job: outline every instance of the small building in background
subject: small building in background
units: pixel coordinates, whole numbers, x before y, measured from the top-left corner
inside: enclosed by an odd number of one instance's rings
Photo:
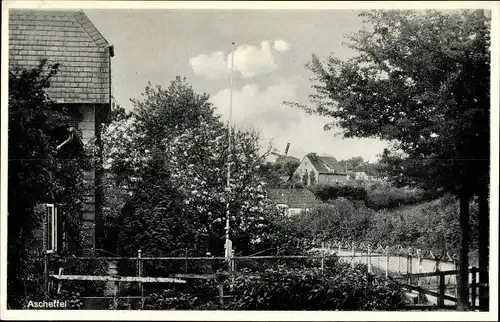
[[[294,177],[299,179],[307,186],[318,184],[326,185],[346,182],[348,179],[347,172],[333,156],[319,156],[314,153],[308,153],[301,161],[294,173]]]
[[[275,204],[277,209],[284,215],[290,216],[299,214],[303,212],[307,212],[324,203],[318,200],[312,192],[305,188],[302,189],[272,189],[268,192],[268,196],[271,201]]]

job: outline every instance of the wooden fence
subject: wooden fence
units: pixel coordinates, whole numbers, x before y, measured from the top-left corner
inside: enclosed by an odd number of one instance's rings
[[[340,242],[332,243],[321,242],[307,246],[313,251],[310,255],[294,256],[285,256],[281,255],[267,256],[258,255],[232,257],[228,263],[226,257],[190,257],[186,256],[144,257],[139,250],[137,257],[82,257],[61,259],[70,261],[75,260],[90,261],[94,260],[107,261],[110,270],[108,275],[64,275],[64,267],[57,267],[58,271],[49,268],[48,260],[45,265],[46,294],[50,294],[51,281],[57,283],[57,293],[60,293],[62,283],[66,281],[99,281],[113,284],[112,296],[92,297],[87,298],[112,299],[111,307],[116,309],[120,299],[135,300],[140,300],[140,308],[144,308],[145,298],[144,285],[153,283],[184,284],[190,279],[206,279],[217,280],[217,274],[225,274],[220,272],[188,272],[188,262],[212,262],[225,267],[226,274],[235,274],[240,267],[239,263],[247,261],[281,261],[303,259],[316,259],[320,269],[325,270],[325,259],[329,254],[334,254],[342,260],[352,264],[361,263],[367,265],[369,273],[399,280],[408,291],[432,297],[437,299],[436,303],[426,308],[453,308],[456,304],[456,280],[457,270],[441,270],[440,263],[444,262],[455,266],[455,263],[446,262],[442,257],[430,256],[425,258],[420,250],[405,250],[400,247],[383,247],[378,244],[376,248],[369,244],[348,244]],[[185,267],[184,271],[169,272],[169,277],[157,277],[145,276],[144,263],[159,261],[176,262],[185,262]],[[470,271],[470,297],[471,308],[477,308],[477,296],[479,287],[488,287],[477,283],[477,276],[479,269],[472,267]],[[131,261],[136,263],[135,276],[118,276],[116,266],[118,261]],[[137,283],[140,291],[140,296],[123,296],[119,294],[120,283]],[[435,262],[433,271],[424,271],[422,262],[433,258]],[[223,306],[224,299],[228,296],[223,294],[223,288],[219,284],[218,291],[219,307]],[[407,307],[411,309],[425,309],[426,305],[420,302],[420,305]],[[402,258],[406,268],[402,272],[401,267]],[[431,284],[429,280],[438,279]],[[450,289],[455,294],[449,294]]]

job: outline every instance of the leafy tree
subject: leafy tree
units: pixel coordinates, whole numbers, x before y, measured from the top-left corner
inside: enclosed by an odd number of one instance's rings
[[[166,142],[167,148],[165,156],[169,168],[172,172],[172,182],[177,191],[183,195],[184,211],[196,214],[208,236],[210,251],[213,255],[221,252],[225,236],[224,231],[226,212],[226,206],[230,205],[231,238],[235,247],[243,252],[248,252],[252,242],[259,237],[268,222],[267,215],[270,211],[271,205],[265,195],[265,183],[258,173],[262,158],[259,154],[258,137],[254,132],[235,131],[231,151],[228,151],[228,143],[227,128],[218,124],[202,122],[196,127],[188,130],[170,142]],[[227,163],[229,159],[231,163],[231,170],[230,189],[227,188]]]
[[[170,140],[181,134],[187,129],[196,127],[202,120],[209,123],[216,123],[220,120],[215,114],[215,108],[209,101],[208,95],[195,93],[190,85],[182,77],[177,77],[167,89],[159,86],[154,87],[150,84],[147,85],[143,94],[143,100],[132,100],[134,109],[128,114],[123,111],[115,113],[123,116],[118,121],[111,124],[106,130],[106,135],[103,135],[103,146],[107,148],[103,152],[103,157],[111,172],[117,176],[117,180],[132,188],[137,178],[139,178],[148,155],[159,150],[164,151],[164,142]]]
[[[102,217],[103,233],[101,242],[99,244],[104,245],[102,250],[106,255],[115,254],[118,242],[117,241],[119,229],[119,219],[122,208],[128,198],[129,188],[124,180],[119,180],[123,177],[113,169],[113,160],[110,155],[118,154],[119,148],[125,146],[129,141],[124,140],[123,132],[132,116],[130,112],[128,112],[119,104],[112,106],[108,124],[103,124],[102,133],[102,145],[104,169],[102,179]]]
[[[147,85],[143,101],[133,101],[134,107],[129,117],[110,126],[107,137],[107,150],[103,153],[118,186],[123,187],[128,193],[118,220],[118,251],[123,254],[135,254],[139,248],[148,254],[156,255],[167,254],[178,249],[196,249],[199,256],[208,251],[215,255],[222,253],[225,234],[224,228],[228,200],[230,205],[231,225],[231,238],[236,249],[243,252],[248,251],[266,225],[269,203],[264,194],[265,185],[259,172],[263,157],[259,155],[258,136],[252,132],[233,131],[231,152],[228,148],[228,129],[215,113],[215,108],[208,100],[209,96],[197,94],[182,78],[176,78],[167,89]],[[231,187],[227,191],[227,164],[231,161]]]
[[[51,78],[57,73],[58,65],[48,66],[42,60],[38,67],[30,70],[15,68],[9,71],[9,101],[8,182],[8,273],[7,301],[10,308],[22,308],[27,300],[42,296],[41,284],[41,273],[38,265],[42,262],[35,232],[41,228],[44,212],[39,210],[42,204],[48,202],[52,203],[57,202],[65,219],[68,238],[66,252],[74,253],[81,249],[80,240],[80,210],[84,190],[83,179],[83,171],[91,166],[83,147],[75,140],[58,151],[56,147],[68,138],[67,123],[70,111],[53,103],[46,95],[46,90],[50,85]]]
[[[383,161],[391,168],[389,172],[394,181],[430,189],[442,189],[456,195],[460,201],[461,240],[459,286],[459,309],[467,309],[469,214],[469,202],[472,195],[477,194],[484,200],[489,178],[489,97],[490,84],[489,73],[490,45],[489,22],[480,10],[446,14],[435,11],[428,11],[422,14],[412,11],[373,11],[361,14],[372,27],[362,30],[348,38],[348,46],[360,54],[346,61],[330,56],[324,64],[316,55],[308,65],[318,82],[314,87],[316,91],[311,99],[315,106],[305,110],[309,112],[331,117],[334,121],[326,128],[341,128],[345,137],[376,137],[393,142],[392,151],[386,151]],[[489,214],[485,210],[480,217],[487,223]],[[484,247],[482,258],[488,257]],[[488,243],[487,236],[482,236],[484,243]]]
[[[316,178],[315,174],[313,170],[312,169],[309,173],[309,179],[310,185],[314,185],[316,182]]]
[[[359,156],[360,157],[353,157],[347,160],[343,160],[339,161],[339,163],[344,169],[349,170],[353,170],[357,168],[359,166],[364,164],[365,162],[363,158]]]
[[[308,173],[306,172],[305,172],[301,174],[301,180],[303,185],[306,186],[308,185],[309,177]]]
[[[267,184],[267,188],[285,188],[290,187],[292,179],[293,174],[297,168],[300,162],[296,160],[290,159],[286,159],[280,162],[270,163],[272,162],[265,163],[260,166],[259,171]]]

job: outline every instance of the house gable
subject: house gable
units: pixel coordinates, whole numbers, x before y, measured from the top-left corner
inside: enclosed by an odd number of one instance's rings
[[[39,65],[40,61],[45,58],[49,65],[60,63],[59,72],[52,79],[51,86],[47,91],[50,98],[56,103],[75,104],[103,104],[110,105],[110,52],[108,43],[82,11],[27,10],[17,9],[9,11],[9,67],[33,68]]]

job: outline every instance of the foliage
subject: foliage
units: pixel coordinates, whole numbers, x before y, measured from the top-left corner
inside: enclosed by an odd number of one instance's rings
[[[68,138],[66,125],[72,111],[55,104],[46,96],[46,90],[50,85],[51,78],[57,73],[58,65],[49,66],[43,61],[36,68],[29,70],[15,68],[9,71],[9,104],[8,181],[9,185],[8,196],[9,203],[8,208],[8,306],[14,308],[23,307],[23,301],[40,295],[40,276],[37,272],[38,249],[34,247],[35,231],[41,227],[43,212],[38,211],[39,205],[48,202],[57,202],[66,219],[68,242],[66,252],[75,252],[80,250],[80,208],[84,189],[83,182],[83,170],[88,169],[91,165],[83,148],[76,140],[57,151],[56,146]]]
[[[295,255],[302,255],[306,240],[321,240],[330,241],[337,240],[352,241],[358,243],[362,242],[390,246],[400,245],[404,247],[420,248],[424,250],[432,250],[436,255],[446,252],[457,255],[460,235],[460,225],[456,214],[459,210],[457,200],[451,196],[446,196],[426,203],[400,207],[388,210],[384,209],[376,211],[365,206],[363,202],[340,198],[330,201],[326,204],[316,208],[299,216],[287,217],[281,217],[274,221],[271,230],[262,237],[264,245],[275,250],[279,249],[280,254]],[[471,238],[469,244],[472,256],[477,250],[479,245],[478,238],[478,205],[472,201],[470,222],[471,232]]]
[[[290,182],[292,178],[294,172],[298,166],[300,162],[296,160],[290,159],[285,159],[284,161],[272,163],[270,162],[265,163],[260,166],[259,171],[262,175],[263,179],[266,183],[267,188],[287,188],[291,186]],[[286,178],[286,180],[283,179]]]
[[[358,241],[363,240],[365,234],[371,224],[371,219],[374,215],[374,211],[369,209],[361,202],[354,202],[344,198],[338,198],[330,203],[317,207],[311,211],[293,218],[296,222],[296,226],[306,237],[311,239],[338,240],[340,239]]]
[[[371,28],[362,30],[348,38],[348,46],[359,54],[345,62],[331,55],[324,64],[315,55],[309,65],[318,83],[310,100],[316,105],[306,111],[333,118],[328,128],[340,127],[345,137],[375,137],[392,142],[391,151],[385,150],[382,160],[392,181],[402,185],[410,185],[432,190],[444,190],[460,197],[461,244],[458,285],[458,302],[460,310],[467,307],[469,215],[469,203],[472,196],[477,195],[486,202],[489,182],[490,134],[490,23],[483,10],[444,13],[436,11],[427,11],[421,14],[414,11],[373,11],[361,14]],[[488,225],[489,215],[486,209],[480,217]],[[483,244],[489,243],[486,230],[482,235]],[[488,250],[485,246],[482,257],[487,259]]]
[[[349,170],[353,170],[357,168],[357,167],[366,163],[362,157],[358,156],[359,157],[353,157],[347,160],[343,160],[339,161],[339,163],[344,169]]]
[[[345,266],[341,269],[331,270],[308,269],[300,268],[292,269],[283,267],[276,269],[269,269],[256,276],[252,275],[248,276],[242,275],[238,276],[231,282],[230,289],[235,295],[235,301],[231,303],[229,308],[235,310],[396,310],[402,308],[404,304],[404,295],[400,286],[392,282],[382,283],[372,283],[368,278],[366,273],[358,269],[353,269]]]
[[[314,185],[316,182],[316,178],[315,174],[313,170],[312,169],[309,173],[309,179],[310,185]]]
[[[182,294],[177,294],[171,289],[166,289],[159,293],[154,293],[149,296],[151,297],[145,305],[145,309],[164,310],[192,310],[195,306],[197,298],[188,294],[180,293]]]
[[[265,184],[263,176],[259,171],[264,156],[259,155],[258,136],[252,132],[233,130],[231,136],[233,142],[231,151],[228,150],[228,129],[220,120],[207,95],[199,95],[183,80],[177,77],[168,88],[146,86],[143,101],[133,101],[134,107],[130,114],[118,112],[122,121],[113,122],[106,130],[104,156],[110,172],[110,193],[115,190],[121,191],[123,206],[116,220],[119,230],[118,237],[118,252],[122,254],[135,255],[139,248],[145,254],[155,256],[164,255],[180,249],[190,249],[192,255],[219,254],[223,252],[225,218],[228,201],[231,218],[231,238],[237,251],[249,252],[270,220],[268,216],[270,205],[264,194]],[[231,165],[231,175],[230,190],[227,189],[227,176],[228,160]]]
[[[396,169],[408,183],[429,187],[441,187],[453,191],[462,186],[466,179],[472,183],[483,178],[479,164],[470,164],[464,160],[466,156],[486,159],[489,154],[489,35],[488,22],[481,12],[474,11],[446,14],[435,11],[419,14],[414,11],[400,11],[393,10],[364,13],[365,22],[374,26],[348,37],[348,46],[360,54],[347,61],[342,61],[332,56],[324,64],[315,55],[309,65],[318,82],[312,100],[317,106],[307,111],[334,118],[329,127],[341,127],[345,137],[375,137],[394,142],[394,148],[402,152],[399,162],[404,168],[394,167],[393,176],[396,180]]]
[[[458,254],[460,235],[460,225],[456,215],[459,210],[457,200],[449,196],[447,196],[429,203],[418,206],[413,206],[403,210],[391,211],[379,211],[373,216],[372,225],[366,235],[366,239],[370,240],[374,243],[380,243],[386,245],[401,245],[405,247],[421,248],[427,250],[432,250],[436,255],[446,251],[452,254]],[[470,248],[475,252],[478,247],[478,215],[477,204],[471,202],[471,215],[470,224],[472,233],[469,243]]]
[[[272,207],[265,194],[265,183],[259,175],[257,171],[262,160],[258,154],[258,136],[252,132],[235,131],[233,138],[232,151],[228,152],[227,131],[224,126],[201,122],[196,128],[190,129],[167,145],[166,159],[172,172],[172,184],[182,195],[184,213],[191,213],[199,219],[201,223],[200,230],[208,235],[209,251],[213,254],[220,254],[223,247],[223,241],[225,237],[224,227],[226,215],[226,207],[229,206],[233,247],[247,253],[251,244],[255,242],[269,223],[268,215]],[[229,159],[231,166],[231,179],[227,188],[227,163]]]
[[[435,191],[428,191],[420,189],[402,188],[395,187],[387,184],[375,184],[367,187],[367,194],[365,200],[365,204],[370,208],[375,210],[388,209],[394,209],[406,205],[411,205],[420,203],[435,199],[443,194]]]
[[[367,192],[365,188],[361,187],[357,187],[349,185],[334,185],[336,186],[328,185],[317,185],[310,189],[315,195],[319,199],[325,202],[329,200],[338,199],[336,198],[343,197],[352,200],[365,200],[367,197]]]
[[[317,198],[324,202],[328,202],[336,199],[340,197],[355,201],[363,201],[367,207],[374,210],[393,209],[406,205],[412,205],[432,200],[442,195],[442,193],[433,191],[425,191],[421,189],[416,189],[400,187],[395,187],[389,184],[381,183],[375,183],[361,186],[351,185],[318,185],[309,188],[313,192]]]

